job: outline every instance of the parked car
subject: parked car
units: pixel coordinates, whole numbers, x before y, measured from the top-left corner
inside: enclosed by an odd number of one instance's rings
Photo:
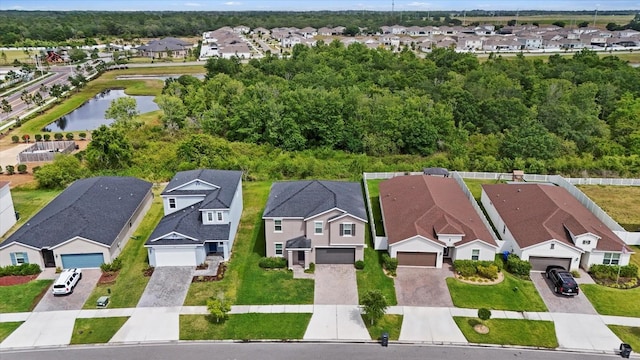
[[[52,288],[53,295],[64,295],[73,293],[73,291],[78,282],[82,277],[81,269],[73,268],[75,269],[67,269],[63,271],[55,282]]]
[[[546,270],[546,277],[551,280],[551,281],[554,286],[554,292],[560,294],[571,296],[575,296],[579,294],[579,287],[572,274],[560,266],[549,266]]]

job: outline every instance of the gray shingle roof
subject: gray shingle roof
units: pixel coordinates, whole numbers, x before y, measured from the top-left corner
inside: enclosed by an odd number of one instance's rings
[[[152,187],[151,183],[131,177],[96,177],[85,179],[77,180],[53,200],[5,241],[5,245],[13,242],[17,242],[39,248],[47,248],[55,246],[77,236],[111,246],[118,234],[127,224],[129,220]]]
[[[307,238],[304,236],[300,236],[286,241],[286,248],[289,249],[310,249],[311,247],[311,240]]]
[[[182,210],[177,211],[164,217],[156,227],[146,243],[146,245],[165,245],[188,244],[202,244],[206,240],[228,240],[229,236],[230,228],[229,224],[209,225],[202,224],[201,215],[197,204]],[[197,241],[186,239],[162,239],[155,241],[151,241],[171,233],[175,232],[193,238],[197,239]]]
[[[242,171],[224,170],[200,169],[180,172],[175,175],[166,187],[162,195],[169,195],[173,194],[178,195],[207,194],[206,198],[198,205],[200,209],[214,209],[229,208],[242,175]],[[173,190],[198,179],[199,180],[219,187],[219,189],[211,191],[193,190]]]
[[[145,51],[161,52],[169,50],[170,51],[177,51],[182,50],[187,47],[191,46],[191,44],[176,38],[171,37],[167,37],[162,39],[156,40],[152,40],[145,45],[139,46],[137,49]]]
[[[334,208],[338,208],[350,214],[366,221],[367,217],[361,185],[357,182],[325,181],[314,180],[308,181],[275,182],[272,186],[263,217],[296,217],[307,218]]]

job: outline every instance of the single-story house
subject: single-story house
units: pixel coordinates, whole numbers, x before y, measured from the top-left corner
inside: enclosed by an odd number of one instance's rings
[[[522,259],[530,262],[533,270],[545,271],[548,265],[558,265],[570,270],[576,270],[580,267],[587,270],[592,264],[625,265],[629,263],[631,251],[620,238],[564,188],[549,184],[531,183],[519,183],[515,184],[504,184],[482,185],[481,201],[486,211],[505,244],[502,249],[516,254]]]
[[[152,40],[148,43],[140,46],[136,48],[142,56],[156,59],[169,57],[180,58],[186,58],[188,54],[188,50],[192,47],[192,44],[176,38],[170,37]]]
[[[130,177],[108,177],[104,176],[78,180],[72,184],[8,238],[0,246],[0,266],[15,265],[25,263],[35,263],[41,267],[78,268],[95,268],[104,263],[109,263],[118,256],[151,205],[153,196],[151,191],[152,183]]]
[[[268,257],[287,257],[289,269],[297,263],[308,269],[310,263],[323,264],[351,264],[364,258],[365,234],[365,225],[368,221],[360,182],[327,181],[302,181],[275,182],[272,186],[263,215],[265,229],[266,253]]]
[[[392,258],[397,258],[399,266],[421,266],[441,268],[445,259],[453,261],[458,259],[477,260],[493,260],[498,249],[495,239],[454,178],[423,175],[397,176],[379,183],[380,202],[385,233],[387,237],[387,250]]]
[[[219,255],[225,260],[229,260],[243,209],[242,190],[242,171],[200,169],[178,172],[169,183],[161,195],[164,207],[164,216],[154,230],[145,245],[148,251],[149,264],[154,267],[169,266],[196,266],[203,263],[208,255]]]
[[[9,182],[4,181],[0,181],[0,237],[4,236],[12,227],[16,224],[17,220],[16,214],[10,190]]]

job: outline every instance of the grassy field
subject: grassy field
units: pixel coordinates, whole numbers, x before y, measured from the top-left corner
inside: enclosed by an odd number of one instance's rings
[[[0,322],[0,342],[1,342],[5,339],[23,323],[24,322]]]
[[[403,315],[397,315],[385,314],[375,325],[371,325],[370,321],[363,315],[363,320],[371,337],[372,340],[379,340],[383,332],[389,332],[389,340],[398,340],[399,338],[401,328],[403,319]]]
[[[464,283],[453,278],[447,278],[446,280],[454,305],[458,307],[469,308],[484,308],[501,310],[524,311],[547,311],[547,309],[531,281],[527,281],[519,279],[505,272],[505,279],[500,283],[493,285],[476,285]]]
[[[386,298],[389,305],[396,305],[397,301],[393,279],[385,275],[382,269],[382,254],[387,252],[374,250],[369,228],[367,225],[365,238],[368,246],[364,249],[364,256],[365,268],[362,270],[357,270],[356,274],[358,290],[358,294],[360,301],[367,291],[376,289],[381,291]]]
[[[479,334],[472,328],[481,322],[478,319],[465,317],[454,317],[454,320],[468,341],[472,343],[529,346],[549,348],[555,348],[559,346],[555,334],[555,328],[553,322],[549,321],[539,321],[512,319],[491,319],[484,322],[489,329],[489,333],[485,334]]]
[[[0,65],[6,66],[7,65],[11,65],[15,59],[21,62],[34,63],[33,56],[40,52],[33,51],[29,51],[29,55],[23,50],[1,50],[0,54],[4,53],[6,56],[6,62],[3,57],[0,57]]]
[[[581,284],[580,288],[592,304],[598,313],[605,315],[614,315],[621,316],[640,317],[640,287],[627,290],[616,289],[594,284]]]
[[[314,281],[307,279],[293,279],[292,272],[285,270],[264,270],[258,267],[258,260],[265,255],[264,228],[261,217],[270,190],[271,182],[244,182],[243,189],[244,209],[230,262],[223,280],[214,282],[202,282],[192,283],[185,301],[185,305],[205,305],[208,298],[221,293],[230,301],[235,304],[309,304],[313,302]]]
[[[375,222],[376,236],[385,236],[384,227],[382,219],[381,210],[379,199],[379,184],[385,179],[379,179],[375,180],[368,180],[367,182],[373,215]]]
[[[640,231],[640,202],[637,201],[640,199],[640,187],[628,186],[611,186],[589,185],[579,185],[578,188],[597,204],[617,222],[628,231]]]
[[[147,250],[143,245],[155,227],[163,216],[163,211],[162,200],[159,195],[161,189],[154,189],[154,199],[151,207],[140,225],[119,256],[122,260],[123,266],[113,284],[98,284],[84,305],[84,309],[91,309],[95,308],[97,299],[101,296],[110,295],[110,300],[109,307],[115,308],[130,307],[136,306],[150,278],[143,275],[143,271],[147,268]]]
[[[57,196],[62,190],[36,189],[34,185],[24,185],[11,189],[11,194],[15,209],[20,215],[20,219],[17,223],[5,236],[1,238],[3,240],[25,223],[36,213]]]
[[[251,314],[244,314],[230,315],[228,320],[222,323],[210,322],[207,316],[197,315],[180,315],[180,340],[214,340],[229,339],[243,340],[266,339],[276,340],[289,339],[302,339],[312,314],[285,313],[269,314],[249,313]]]
[[[637,353],[640,349],[640,327],[631,327],[616,325],[608,325],[609,328],[624,342],[630,345]]]
[[[107,343],[123,325],[127,321],[128,317],[111,317],[107,318],[82,318],[76,319],[70,343],[73,344],[88,344]]]
[[[0,286],[0,313],[25,312],[31,311],[35,306],[40,298],[39,295],[46,291],[53,281],[54,280],[34,280],[27,283],[9,286]]]

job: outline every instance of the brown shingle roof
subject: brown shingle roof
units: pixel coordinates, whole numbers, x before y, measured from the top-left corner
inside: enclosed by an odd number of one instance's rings
[[[495,184],[482,186],[483,190],[487,195],[511,232],[520,247],[525,248],[543,242],[554,239],[575,247],[568,230],[575,235],[580,235],[589,232],[600,237],[595,249],[603,251],[621,251],[624,245],[623,241],[565,189],[557,186],[541,184]]]
[[[7,181],[0,181],[0,189],[4,187],[5,186],[6,186],[11,182]]]
[[[451,178],[446,178],[421,175],[401,176],[381,182],[379,186],[381,203],[384,215],[385,227],[389,245],[417,235],[439,242],[437,234],[463,234],[462,241],[455,245],[460,245],[478,239],[490,244],[495,245],[493,238],[455,180]]]

